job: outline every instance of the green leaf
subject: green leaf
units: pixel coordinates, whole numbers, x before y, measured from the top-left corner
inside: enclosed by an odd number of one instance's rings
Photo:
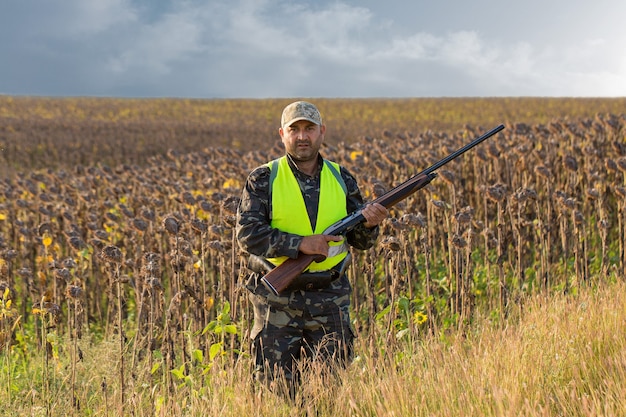
[[[231,324],[224,326],[224,330],[226,333],[233,334],[237,334],[237,328],[235,325]]]
[[[219,342],[212,345],[211,346],[209,352],[211,362],[212,361],[214,360],[216,356],[222,352],[222,344],[223,343]]]
[[[403,318],[397,318],[392,321],[393,326],[398,329],[403,329],[407,327],[407,321]]]
[[[184,374],[182,373],[177,369],[172,369],[171,372],[176,378],[180,380],[184,378]]]
[[[46,335],[46,339],[49,344],[54,345],[58,342],[58,339],[56,333],[51,332]]]
[[[225,301],[223,306],[222,309],[222,314],[227,315],[228,315],[231,309],[231,306],[229,301]]]
[[[202,372],[203,377],[204,376],[207,375],[210,371],[212,367],[212,364],[208,364],[210,365],[206,366]]]
[[[197,349],[192,352],[192,358],[197,362],[202,363],[203,361],[203,354],[202,350]]]
[[[400,297],[397,302],[398,303],[398,307],[404,312],[407,313],[409,312],[410,302],[408,298],[406,297]]]
[[[155,362],[157,363],[154,363],[151,369],[150,374],[154,374],[160,367],[160,363],[159,362]]]
[[[217,324],[217,321],[213,320],[206,326],[205,327],[202,332],[202,335],[206,334],[208,332],[213,332]]]
[[[171,372],[177,379],[182,380],[180,379],[185,379],[185,373],[184,375],[185,368],[185,364],[183,364],[179,367],[181,368],[171,370]]]
[[[389,305],[375,315],[375,320],[379,320],[385,316],[390,312],[392,306],[390,305]]]

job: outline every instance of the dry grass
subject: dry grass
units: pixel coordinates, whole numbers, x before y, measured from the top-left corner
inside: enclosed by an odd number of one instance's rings
[[[437,338],[427,338],[407,347],[389,352],[385,359],[376,361],[366,354],[360,371],[350,372],[334,413],[328,415],[400,416],[622,416],[626,411],[626,389],[621,382],[626,376],[626,340],[624,332],[626,318],[625,285],[621,282],[596,290],[588,289],[575,296],[536,296],[526,301],[518,317],[507,320],[501,325],[495,325],[487,318],[480,319],[468,334],[452,334],[444,341]]]
[[[359,356],[352,366],[330,381],[312,373],[306,380],[301,398],[294,404],[272,394],[254,392],[249,381],[249,366],[246,360],[222,364],[203,374],[188,363],[190,380],[178,382],[169,390],[163,382],[165,375],[151,374],[146,363],[128,376],[128,397],[125,407],[127,415],[146,416],[239,416],[246,415],[285,416],[308,415],[332,416],[622,416],[626,411],[626,389],[622,383],[626,378],[626,285],[620,281],[597,288],[585,288],[576,295],[537,295],[525,301],[515,315],[496,325],[489,317],[480,318],[466,333],[452,332],[443,337],[425,336],[389,345],[384,353],[369,350],[372,334],[361,334],[358,346]],[[116,342],[83,343],[81,348],[84,359],[77,364],[77,397],[81,404],[80,413],[73,407],[67,363],[60,363],[53,371],[49,405],[50,415],[118,415],[122,407],[118,400],[119,385],[116,381]],[[18,371],[13,380],[21,389],[10,403],[12,412],[4,415],[44,415],[38,385],[39,369],[30,366]],[[0,400],[7,405],[7,396],[3,388]]]

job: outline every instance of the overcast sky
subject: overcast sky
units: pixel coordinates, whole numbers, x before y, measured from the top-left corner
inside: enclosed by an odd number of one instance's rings
[[[626,97],[626,0],[340,0],[336,1],[242,0],[0,0],[0,95],[225,98],[350,97],[579,96]]]

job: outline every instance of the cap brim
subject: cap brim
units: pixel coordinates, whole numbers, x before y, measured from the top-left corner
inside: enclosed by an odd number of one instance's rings
[[[304,117],[297,117],[299,118],[295,118],[289,121],[283,125],[283,129],[285,127],[291,126],[294,123],[298,121],[304,120],[308,121],[317,125],[322,125],[313,119]]]

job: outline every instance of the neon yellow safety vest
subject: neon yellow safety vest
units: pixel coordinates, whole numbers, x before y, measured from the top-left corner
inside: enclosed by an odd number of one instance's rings
[[[320,192],[317,218],[315,230],[312,230],[311,224],[299,184],[288,164],[287,157],[283,156],[267,164],[270,169],[271,226],[285,232],[305,236],[322,233],[326,228],[347,215],[346,200],[347,190],[344,182],[340,174],[339,164],[325,160],[320,175]],[[308,267],[307,271],[325,271],[340,263],[347,256],[347,246],[344,239],[339,242],[329,242],[330,247],[343,245],[340,252],[318,263],[314,262]],[[277,266],[286,260],[287,256],[275,258],[268,258],[268,261]]]

